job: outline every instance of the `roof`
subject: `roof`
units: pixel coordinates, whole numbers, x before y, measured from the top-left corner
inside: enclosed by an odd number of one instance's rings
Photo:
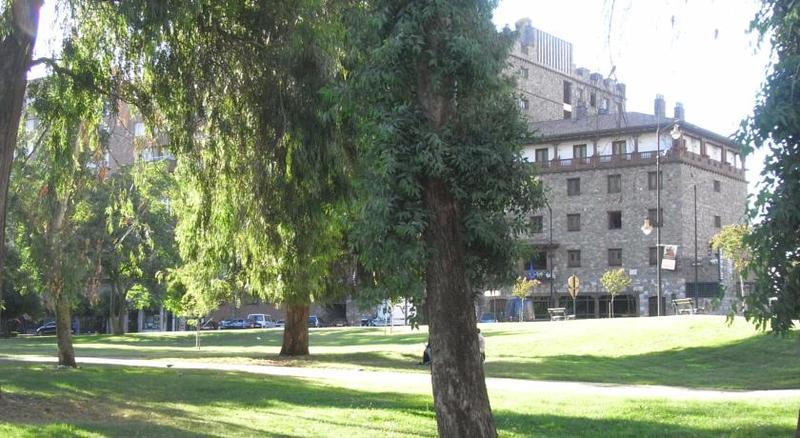
[[[663,118],[657,118],[653,115],[635,112],[607,114],[587,116],[579,118],[562,119],[530,123],[530,127],[534,133],[533,143],[541,143],[606,135],[637,133],[654,131],[658,128],[665,130],[677,122],[682,130],[692,133],[729,146],[738,149],[739,145],[729,138],[700,127],[682,120],[667,117]]]

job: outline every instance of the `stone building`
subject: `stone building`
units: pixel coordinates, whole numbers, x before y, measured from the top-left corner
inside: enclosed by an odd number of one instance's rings
[[[546,319],[548,307],[566,307],[571,314],[573,304],[566,287],[567,278],[573,274],[581,280],[581,290],[574,307],[578,317],[607,317],[610,298],[600,284],[600,277],[608,270],[622,268],[632,277],[632,287],[614,300],[614,313],[618,316],[645,316],[658,314],[656,231],[647,236],[641,231],[646,217],[655,228],[661,225],[661,244],[678,246],[675,269],[662,268],[662,287],[661,314],[673,313],[671,299],[696,296],[698,306],[709,312],[726,312],[739,288],[730,263],[710,251],[709,241],[725,224],[743,223],[746,203],[745,169],[738,146],[727,138],[685,121],[683,107],[677,104],[674,117],[665,117],[663,97],[657,96],[654,115],[630,112],[531,123],[538,136],[523,152],[534,163],[546,188],[549,206],[531,217],[530,233],[526,239],[533,249],[531,258],[525,261],[524,272],[542,281],[525,312]],[[661,198],[661,221],[657,212],[657,140],[660,144]],[[498,309],[509,314],[509,298],[500,296],[497,303],[484,303],[484,309]],[[727,293],[720,299],[720,283]]]
[[[531,22],[528,18],[517,21],[516,27],[520,37],[512,49],[509,59],[509,72],[517,76],[517,85],[520,92],[520,106],[524,113],[533,121],[564,119],[596,115],[624,113],[626,86],[615,80],[584,68],[574,68],[572,44],[531,26]]]

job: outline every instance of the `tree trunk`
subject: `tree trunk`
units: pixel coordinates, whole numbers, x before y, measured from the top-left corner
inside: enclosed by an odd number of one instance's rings
[[[283,342],[280,355],[285,356],[292,356],[309,355],[309,349],[308,326],[309,305],[287,305],[286,321],[284,329]]]
[[[0,303],[2,303],[2,277],[5,264],[5,225],[8,189],[12,162],[18,134],[19,123],[22,112],[27,81],[27,73],[31,62],[38,26],[38,15],[43,0],[14,0],[11,4],[13,21],[10,33],[0,39]],[[0,333],[4,333],[4,327],[0,326]]]
[[[795,438],[800,438],[800,410],[798,413],[798,419],[796,431],[795,436]]]
[[[112,279],[111,283],[109,313],[109,319],[111,323],[111,334],[116,335],[120,335],[124,334],[121,316],[123,314],[122,309],[125,307],[121,303],[125,301],[119,292],[120,288],[117,282]]]
[[[75,368],[76,364],[72,341],[71,326],[71,305],[68,298],[63,290],[50,292],[56,295],[56,328],[58,348],[58,364]]]
[[[430,220],[425,233],[426,244],[431,252],[426,271],[427,304],[432,355],[432,383],[439,437],[497,437],[491,412],[480,355],[474,305],[466,278],[465,251],[460,228],[460,214],[456,200],[448,191],[443,180],[432,178],[425,182],[424,203],[430,214]]]

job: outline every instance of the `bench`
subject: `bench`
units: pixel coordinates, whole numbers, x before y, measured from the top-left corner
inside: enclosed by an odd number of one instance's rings
[[[547,310],[549,314],[551,321],[563,320],[568,319],[574,319],[574,315],[570,315],[566,314],[566,308],[561,307],[557,308],[548,308]]]
[[[683,314],[687,314],[691,315],[696,313],[696,309],[694,307],[694,302],[692,298],[681,298],[677,299],[673,299],[672,301],[675,312],[675,314],[679,315]]]

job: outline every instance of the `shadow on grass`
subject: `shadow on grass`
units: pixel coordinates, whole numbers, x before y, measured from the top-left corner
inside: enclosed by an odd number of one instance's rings
[[[267,378],[238,373],[93,367],[59,373],[48,366],[7,367],[0,379],[3,388],[20,397],[34,397],[53,407],[50,415],[38,421],[16,419],[5,410],[0,410],[0,433],[11,436],[25,435],[80,436],[91,433],[115,436],[309,436],[362,436],[387,435],[436,436],[435,416],[430,395],[364,391],[335,387],[294,378]],[[659,415],[633,414],[630,418],[588,418],[579,414],[579,404],[570,413],[562,415],[520,412],[504,409],[495,410],[496,425],[501,434],[548,436],[717,436],[735,433],[744,436],[788,436],[793,429],[768,422],[750,421],[728,428],[723,420],[710,425],[695,421],[707,414],[702,405],[650,405]],[[59,403],[76,401],[100,408],[105,414],[96,418],[85,415],[59,417]],[[700,426],[685,425],[682,420],[690,417]],[[712,409],[726,410],[726,403],[717,403]],[[636,402],[630,402],[630,411],[642,407]],[[609,417],[617,413],[609,410]]]
[[[800,389],[800,344],[795,340],[779,339],[767,333],[725,344],[711,347],[697,347],[618,357],[583,355],[566,355],[533,357],[505,356],[490,358],[485,367],[487,376],[543,380],[558,380],[624,384],[643,384],[706,388],[745,390],[772,389]]]

